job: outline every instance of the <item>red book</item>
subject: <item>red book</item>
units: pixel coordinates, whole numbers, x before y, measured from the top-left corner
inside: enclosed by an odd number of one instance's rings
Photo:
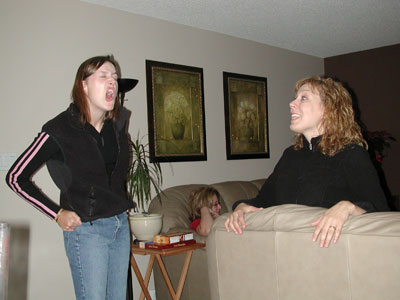
[[[196,243],[196,240],[192,239],[192,240],[185,241],[171,244],[163,244],[147,243],[145,244],[145,248],[148,249],[162,249],[177,248]]]

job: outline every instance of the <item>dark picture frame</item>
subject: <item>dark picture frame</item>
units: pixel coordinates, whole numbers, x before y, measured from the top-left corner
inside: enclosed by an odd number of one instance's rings
[[[268,122],[267,83],[267,78],[226,72],[223,72],[224,105],[225,119],[226,147],[227,160],[242,159],[270,158],[269,145]]]
[[[149,145],[150,161],[165,162],[194,161],[200,161],[207,160],[205,123],[204,100],[203,68],[175,64],[150,60],[146,60],[147,97],[148,111]]]

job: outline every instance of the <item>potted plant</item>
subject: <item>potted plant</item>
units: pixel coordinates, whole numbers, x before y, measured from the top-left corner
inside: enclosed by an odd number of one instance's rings
[[[148,149],[148,144],[143,144],[138,134],[137,138],[133,140],[130,140],[131,162],[127,180],[128,195],[131,200],[136,204],[134,208],[134,214],[129,215],[131,230],[132,232],[138,240],[145,241],[152,240],[153,236],[159,233],[162,226],[162,214],[150,214],[148,211],[148,206],[152,198],[152,188],[154,190],[160,201],[162,201],[160,197],[162,181],[162,173],[160,165],[158,162],[148,163],[149,154]]]
[[[390,142],[396,141],[396,140],[390,133],[385,130],[381,130],[383,131],[367,131],[367,141],[370,147],[374,154],[376,161],[381,164],[382,163],[384,158],[388,155],[388,152],[391,146]]]

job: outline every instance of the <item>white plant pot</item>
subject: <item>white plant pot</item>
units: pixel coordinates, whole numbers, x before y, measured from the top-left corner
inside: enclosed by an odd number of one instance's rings
[[[130,215],[129,217],[131,232],[137,240],[142,241],[149,241],[153,240],[153,236],[160,233],[162,226],[162,214],[142,214],[138,214]]]

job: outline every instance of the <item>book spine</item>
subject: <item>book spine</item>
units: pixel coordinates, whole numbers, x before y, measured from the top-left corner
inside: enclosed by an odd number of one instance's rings
[[[183,233],[185,234],[167,235],[158,235],[154,236],[153,241],[154,243],[159,244],[170,244],[177,243],[190,240],[193,240],[194,236],[193,237],[193,233]]]
[[[152,243],[154,242],[146,242],[140,241],[139,243],[138,241],[139,248],[146,248],[146,244]]]
[[[177,248],[192,244],[196,243],[196,241],[194,240],[190,240],[186,241],[172,244],[163,244],[147,243],[145,244],[145,248],[150,249],[164,249]]]

